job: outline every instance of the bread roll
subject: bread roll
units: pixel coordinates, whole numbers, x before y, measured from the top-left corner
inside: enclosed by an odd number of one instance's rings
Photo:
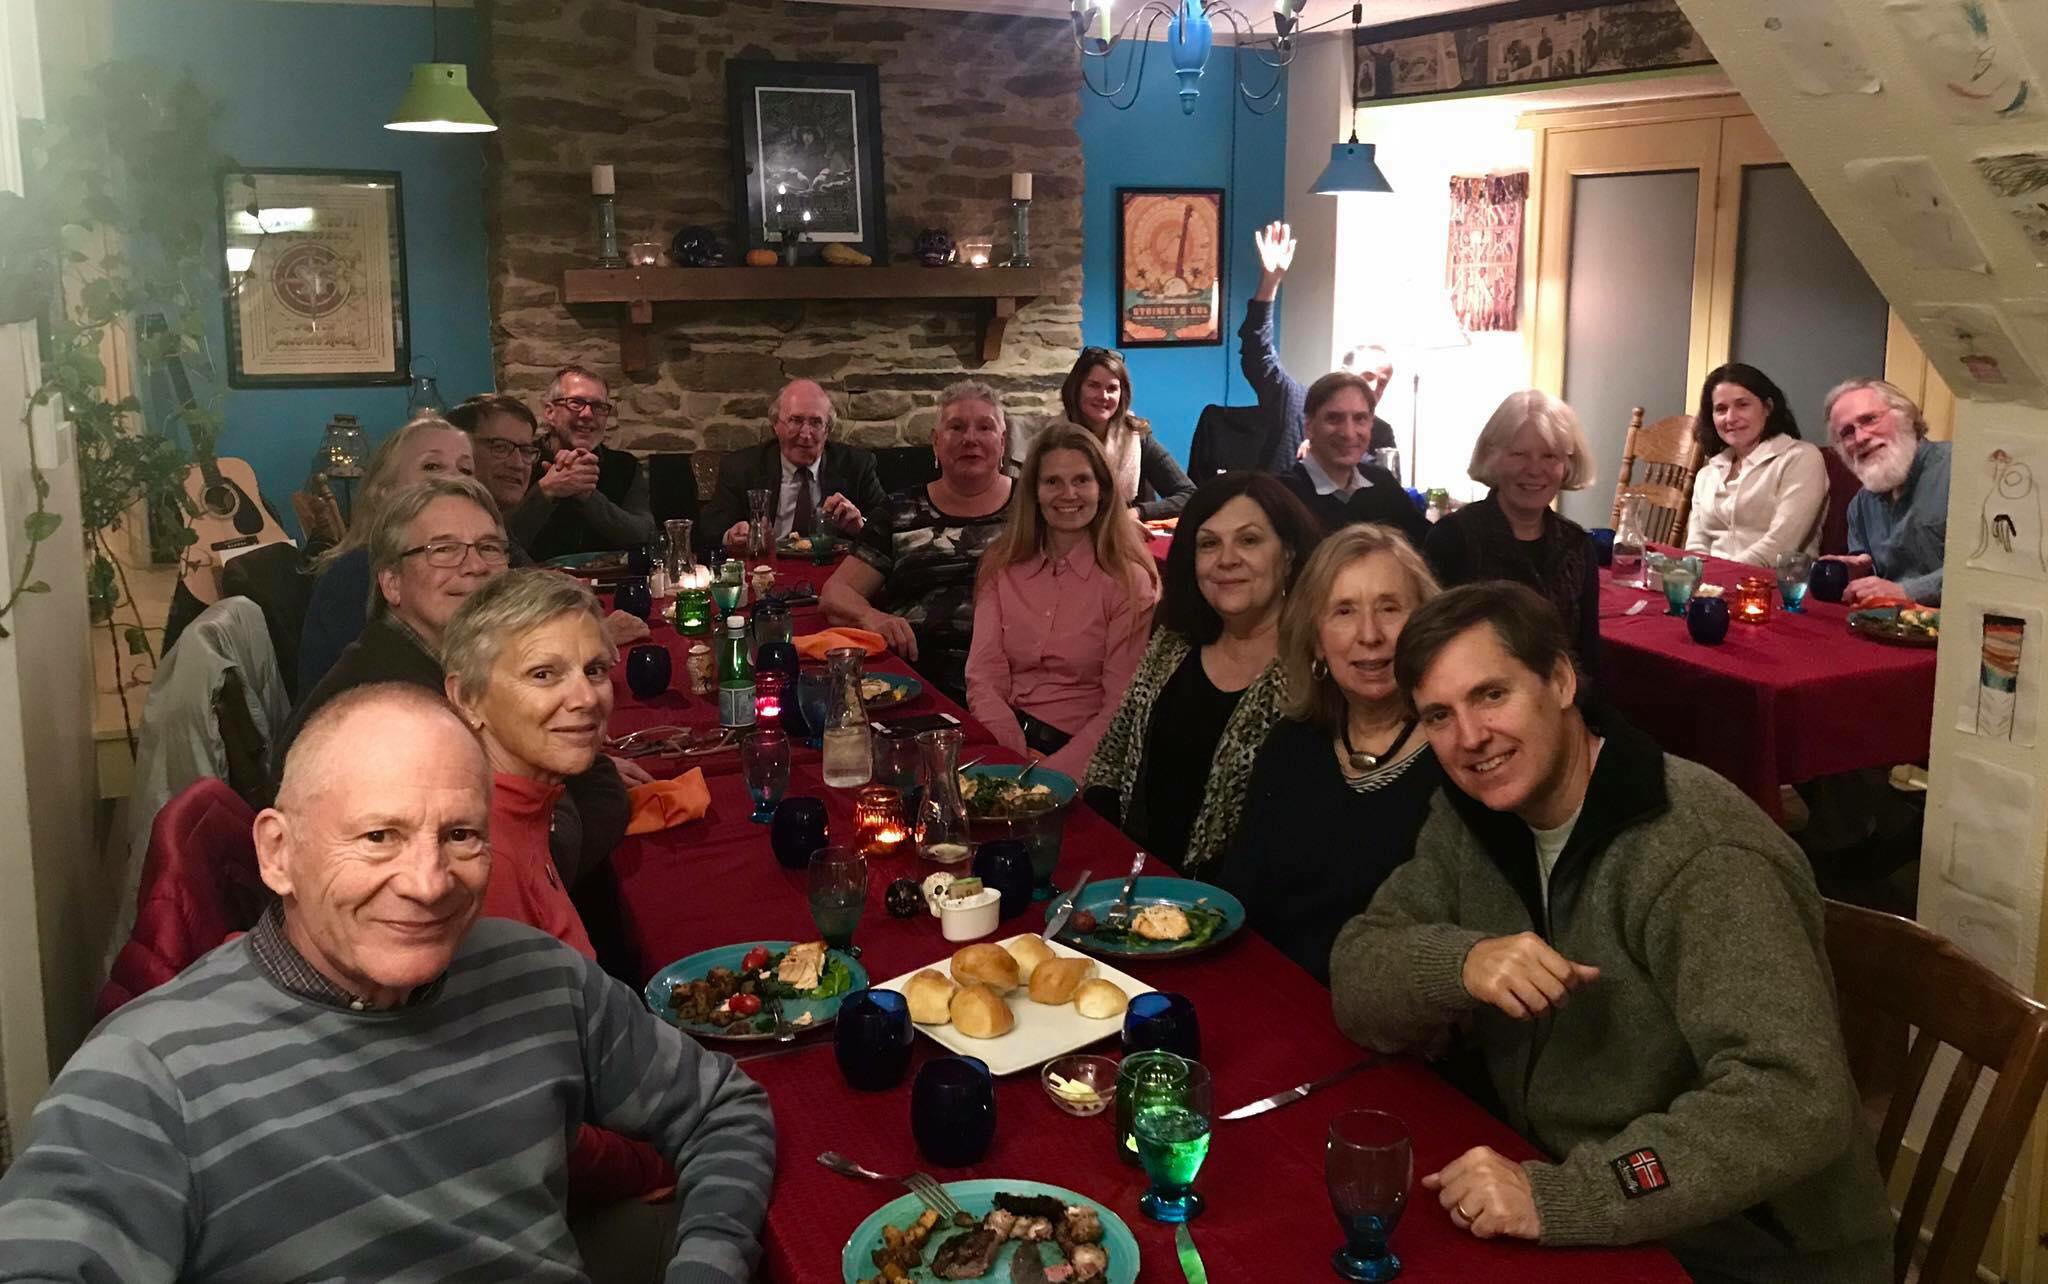
[[[1029,996],[1034,1002],[1051,1005],[1065,1004],[1072,999],[1077,989],[1093,969],[1093,962],[1083,958],[1059,957],[1040,964],[1035,971],[1029,987]]]
[[[942,973],[932,969],[924,969],[913,976],[904,988],[913,1023],[925,1025],[942,1025],[949,1022],[951,1001],[956,989],[954,983]]]
[[[1005,1034],[1014,1026],[1015,1018],[1002,998],[988,984],[969,984],[957,992],[951,1000],[950,1013],[952,1024],[960,1033],[970,1038],[991,1039]]]
[[[1015,959],[999,944],[979,943],[963,947],[951,957],[951,971],[953,980],[964,987],[978,983],[989,986],[999,995],[1015,990],[1021,983],[1019,968]]]
[[[1121,1016],[1128,1007],[1128,996],[1114,983],[1102,978],[1093,978],[1082,982],[1074,992],[1073,1001],[1080,1016],[1093,1019],[1101,1019]]]
[[[1024,935],[1002,943],[1002,947],[1014,958],[1018,965],[1020,980],[1026,983],[1030,982],[1037,967],[1043,963],[1059,956],[1037,935]]]

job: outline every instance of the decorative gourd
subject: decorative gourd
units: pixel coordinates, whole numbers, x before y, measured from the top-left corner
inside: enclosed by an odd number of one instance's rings
[[[871,265],[873,261],[871,257],[851,248],[843,243],[834,242],[826,244],[821,252],[821,257],[826,263],[838,266],[858,267]]]
[[[763,248],[756,248],[748,251],[745,257],[746,264],[755,267],[771,267],[776,266],[779,260],[775,251]]]

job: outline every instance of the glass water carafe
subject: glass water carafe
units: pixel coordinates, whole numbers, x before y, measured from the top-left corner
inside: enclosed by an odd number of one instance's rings
[[[843,647],[827,651],[829,698],[822,735],[823,777],[827,787],[852,788],[868,783],[872,777],[871,736],[861,692],[865,651],[857,647]]]
[[[1614,583],[1631,588],[1646,588],[1645,569],[1646,538],[1643,510],[1645,499],[1638,494],[1623,497],[1620,519],[1616,529],[1611,559],[1611,576]]]
[[[972,853],[965,805],[959,789],[957,767],[965,733],[949,728],[923,732],[917,738],[925,759],[926,788],[918,829],[919,853],[927,860],[946,867],[964,867]]]
[[[693,523],[690,519],[670,519],[664,522],[665,552],[665,571],[673,592],[680,592],[695,571],[694,554],[691,546]]]

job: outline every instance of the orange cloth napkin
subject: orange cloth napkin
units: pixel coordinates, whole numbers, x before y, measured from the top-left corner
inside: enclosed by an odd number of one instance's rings
[[[701,769],[693,769],[675,778],[637,786],[627,791],[631,807],[631,816],[626,833],[632,835],[655,832],[701,818],[707,813],[710,803],[709,791]]]
[[[887,649],[885,640],[879,633],[853,628],[832,627],[815,633],[793,637],[793,642],[801,658],[816,661],[824,661],[829,650],[846,647],[860,647],[870,656],[883,654]]]

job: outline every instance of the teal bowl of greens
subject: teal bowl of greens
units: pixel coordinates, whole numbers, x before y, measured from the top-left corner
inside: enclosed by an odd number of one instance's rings
[[[701,951],[666,965],[648,981],[642,994],[650,1010],[693,1037],[729,1040],[772,1040],[776,1038],[775,1001],[780,1001],[783,1017],[797,1035],[834,1022],[844,995],[869,986],[869,974],[859,961],[837,950],[826,950],[817,969],[816,984],[799,988],[778,979],[784,958],[801,944],[787,941],[752,941]]]
[[[1122,959],[1153,959],[1183,957],[1215,948],[1244,926],[1247,911],[1235,895],[1215,885],[1179,877],[1144,876],[1137,879],[1130,904],[1131,920],[1124,928],[1113,925],[1110,912],[1122,888],[1122,879],[1112,878],[1087,884],[1076,898],[1075,914],[1057,936],[1061,942],[1095,956]]]
[[[968,815],[970,841],[977,844],[1010,839],[1023,843],[1029,852],[1035,886],[1034,899],[1043,900],[1053,895],[1052,874],[1057,865],[1067,817],[1080,788],[1072,776],[1036,766],[1020,784],[1019,777],[1023,764],[989,765],[977,765],[960,773],[960,790]]]

